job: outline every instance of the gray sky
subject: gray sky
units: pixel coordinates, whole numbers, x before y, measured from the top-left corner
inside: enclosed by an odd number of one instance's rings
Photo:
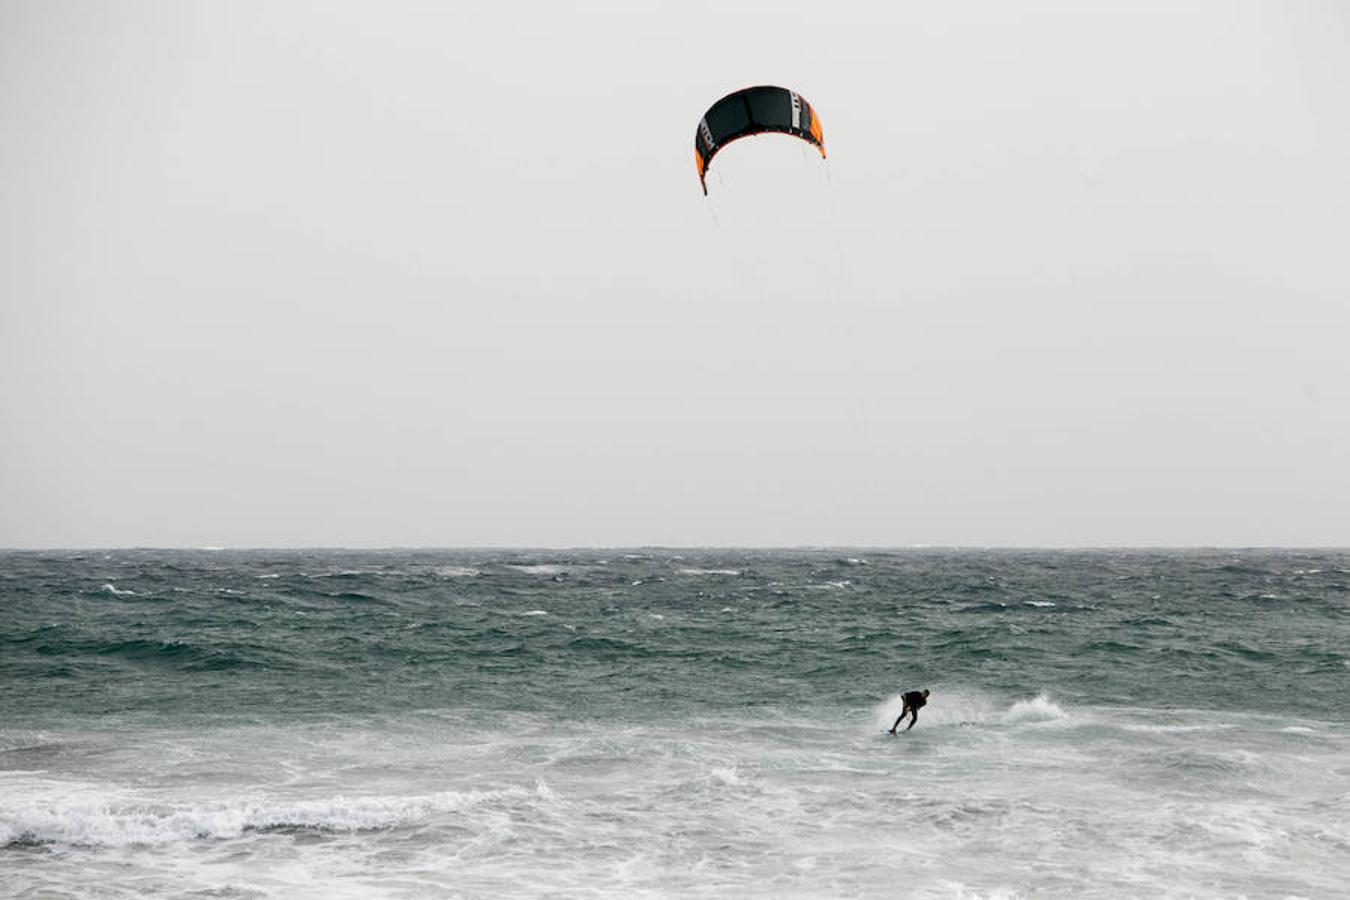
[[[61,2],[0,2],[0,546],[781,545],[1350,545],[1350,6],[1340,2],[547,3]],[[705,201],[693,167],[692,134],[703,109],[729,90],[764,82],[797,88],[822,116],[828,163],[785,136],[740,141],[715,159]]]

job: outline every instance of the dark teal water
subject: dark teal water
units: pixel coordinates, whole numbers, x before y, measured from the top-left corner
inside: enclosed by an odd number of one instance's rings
[[[5,617],[0,624],[0,677],[8,686],[0,711],[12,723],[109,716],[148,721],[287,718],[445,707],[546,712],[568,717],[643,718],[726,708],[865,705],[899,688],[934,682],[957,683],[1014,697],[1046,691],[1077,703],[1287,712],[1342,721],[1350,717],[1346,684],[1350,626],[1350,554],[1331,552],[651,552],[643,553],[381,552],[199,552],[121,551],[107,554],[7,553],[0,560]]]
[[[386,551],[131,551],[0,553],[0,896],[474,897],[1120,897],[1334,897],[1344,892],[1350,849],[1350,551]],[[889,737],[902,691],[927,687],[933,693],[914,730]]]

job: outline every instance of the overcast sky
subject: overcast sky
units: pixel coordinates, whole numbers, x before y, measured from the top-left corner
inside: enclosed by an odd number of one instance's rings
[[[1342,2],[638,2],[0,2],[0,546],[1225,545],[1350,546],[1350,6]],[[723,93],[757,83],[796,88],[821,115],[829,161],[784,135],[740,141],[716,157],[703,198],[691,151],[697,119]]]

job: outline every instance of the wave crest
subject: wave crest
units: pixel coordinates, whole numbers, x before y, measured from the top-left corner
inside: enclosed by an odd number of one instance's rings
[[[1004,721],[1010,723],[1043,722],[1063,720],[1070,718],[1068,713],[1042,693],[1031,699],[1014,703],[1004,716]]]
[[[107,846],[162,845],[194,840],[234,838],[251,831],[302,830],[321,832],[357,832],[392,828],[433,815],[466,809],[509,796],[527,796],[522,788],[494,791],[444,792],[418,797],[379,796],[286,801],[233,801],[190,804],[111,801],[88,797],[33,801],[9,805],[0,815],[0,847],[53,844],[79,846]]]

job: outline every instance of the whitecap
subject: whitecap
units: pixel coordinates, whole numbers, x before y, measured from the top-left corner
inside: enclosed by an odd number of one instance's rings
[[[713,569],[691,568],[682,568],[677,570],[677,574],[691,576],[707,576],[711,575],[728,576],[740,576],[742,571],[733,569]]]
[[[460,566],[443,566],[435,569],[434,572],[437,576],[454,578],[463,577],[475,577],[481,575],[481,571],[475,568]]]
[[[1042,693],[1031,699],[1017,702],[1005,713],[1004,720],[1009,723],[1032,722],[1045,722],[1069,719],[1069,714]]]
[[[96,796],[82,792],[62,797],[8,803],[0,819],[0,846],[17,842],[94,846],[162,845],[195,840],[237,837],[248,831],[288,828],[351,832],[390,828],[440,813],[451,812],[491,802],[506,796],[524,796],[524,789],[512,788],[501,791],[442,792],[423,796],[395,796],[335,797],[315,800],[247,799],[198,803],[150,801],[125,797]]]
[[[507,564],[505,568],[528,574],[542,575],[566,574],[567,568],[563,566],[555,564]]]
[[[103,590],[116,596],[137,596],[135,591],[127,589],[120,589],[110,583],[102,584],[102,590]]]
[[[1042,601],[1033,600],[1029,601],[1025,601],[1025,605],[1034,607],[1045,608],[1051,608],[1056,606],[1055,602],[1048,601]]]

